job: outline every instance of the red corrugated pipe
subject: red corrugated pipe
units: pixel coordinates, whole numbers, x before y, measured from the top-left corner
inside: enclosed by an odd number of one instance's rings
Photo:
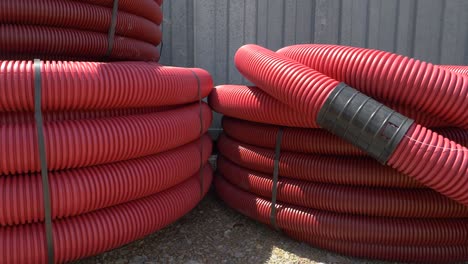
[[[334,45],[321,45],[305,44],[286,47],[278,51],[282,58],[287,57],[303,64],[337,81],[342,81],[369,96],[381,101],[398,103],[411,106],[415,109],[429,113],[448,121],[455,126],[468,129],[468,106],[466,102],[468,95],[468,76],[461,75],[432,64],[388,52],[376,50]],[[240,50],[239,59],[248,54],[241,51],[251,51],[258,50],[261,54],[263,51],[251,46]],[[324,86],[313,86],[317,93],[325,93]],[[242,67],[242,63],[237,65]],[[270,54],[265,56],[269,58]],[[303,89],[299,87],[295,89]]]
[[[161,24],[163,15],[161,8],[162,0],[119,0],[118,4],[119,10],[120,10],[139,16],[141,16],[157,24]],[[76,0],[78,1],[91,4],[98,5],[110,8],[114,7],[113,6],[114,0]]]
[[[157,107],[137,108],[129,108],[105,110],[75,111],[61,112],[63,111],[47,112],[43,113],[44,122],[72,121],[83,120],[119,117],[120,116],[126,116],[139,115],[152,114],[165,111],[174,110],[183,106],[161,106]],[[34,113],[30,112],[0,112],[0,125],[9,125],[29,123],[34,123],[35,121]]]
[[[297,231],[310,236],[316,236],[321,238],[362,243],[375,243],[384,245],[411,246],[461,246],[468,245],[468,219],[464,218],[458,219],[444,219],[390,218],[372,217],[356,215],[347,215],[296,206],[281,202],[276,203],[276,222],[279,228],[287,230]],[[270,224],[271,206],[270,201],[244,191],[227,182],[223,177],[216,177],[215,184],[218,194],[228,205],[248,216],[266,224]]]
[[[312,116],[303,114],[289,107],[270,96],[257,87],[238,85],[222,85],[215,87],[209,97],[210,106],[216,111],[223,114],[237,118],[261,123],[274,124],[284,126],[310,128],[319,128]],[[414,119],[421,124],[430,127],[438,127],[447,126],[447,122],[420,111],[415,110],[407,106],[397,105],[391,105],[392,108]]]
[[[107,164],[71,170],[53,171],[49,172],[49,178],[52,207],[52,219],[58,219],[78,215],[127,202],[157,193],[181,183],[200,170],[200,164],[205,164],[210,156],[212,143],[210,137],[206,135],[204,137],[188,144],[163,153]],[[27,175],[13,175],[0,177],[0,192],[9,194],[0,196],[0,225],[14,225],[44,221],[44,207],[40,172]]]
[[[152,233],[163,228],[181,217],[195,207],[209,188],[212,176],[212,169],[208,165],[203,169],[204,183],[204,188],[201,193],[200,176],[198,172],[188,180],[168,190],[137,200],[74,217],[53,221],[53,237],[55,248],[55,261],[59,263],[68,262],[100,253],[123,245]],[[20,225],[10,227],[0,227],[0,255],[4,263],[47,263],[46,242],[43,223]]]
[[[368,154],[340,138],[322,129],[311,129],[288,127],[283,127],[283,133],[281,147],[281,151],[317,154],[355,156],[364,156]],[[271,149],[275,149],[277,135],[280,127],[272,125],[256,123],[238,119],[232,118],[225,116],[222,121],[222,125],[225,134],[234,139],[248,144]],[[434,131],[452,140],[459,143],[464,146],[468,146],[468,131],[456,128],[438,128]],[[223,89],[216,89],[217,94],[223,93]]]
[[[44,129],[48,168],[52,170],[76,168],[136,158],[172,149],[192,141],[200,137],[200,132],[205,133],[210,126],[212,119],[212,112],[206,104],[201,104],[202,117],[204,122],[202,129],[200,119],[200,107],[198,103],[179,109],[151,114],[128,116],[100,119],[56,122],[46,123]],[[40,171],[40,165],[37,144],[36,128],[34,123],[0,126],[0,174],[8,174]]]
[[[338,86],[340,80],[376,98],[409,105],[440,117],[461,128],[468,130],[468,76],[461,75],[442,68],[389,53],[365,49],[334,46],[301,46],[289,49],[298,53],[297,59],[308,58],[313,61],[313,52],[317,50],[321,63],[314,64],[309,63],[315,70],[285,56],[254,45],[246,45],[239,49],[235,57],[236,66],[243,75],[273,97],[294,109],[300,113],[311,117],[314,121],[331,92]],[[388,165],[468,207],[468,149],[433,132],[415,123],[410,128],[387,162]],[[282,53],[286,53],[287,49],[283,49]],[[329,57],[330,61],[322,61]],[[311,126],[318,124],[312,122]]]
[[[468,254],[468,245],[452,246],[445,245],[435,246],[409,246],[385,245],[366,243],[360,243],[348,242],[340,240],[325,239],[320,237],[312,236],[298,231],[284,230],[284,233],[292,237],[301,241],[305,241],[315,246],[334,251],[343,254],[361,258],[371,258],[391,261],[408,262],[433,263],[456,263],[465,261]]]
[[[390,217],[421,218],[468,218],[468,208],[453,201],[429,189],[375,188],[340,185],[318,183],[285,178],[279,178],[277,200],[288,204],[332,212],[359,215]],[[245,191],[270,200],[272,196],[273,181],[270,174],[264,174],[238,166],[224,158],[218,158],[217,168],[222,177],[232,184]]]
[[[290,152],[281,152],[279,163],[279,175],[285,177],[306,181],[357,186],[378,187],[419,188],[423,187],[420,183],[408,177],[380,164],[371,158],[363,157],[330,156],[318,155],[312,155]],[[275,151],[246,144],[233,140],[224,135],[221,135],[217,144],[220,154],[236,164],[240,166],[264,173],[273,174]]]
[[[468,66],[454,65],[438,65],[441,67],[457,73],[462,74],[468,75]]]
[[[197,101],[200,97],[206,97],[210,92],[213,86],[213,82],[209,73],[205,70],[162,66],[156,63],[136,62],[119,62],[111,63],[89,62],[47,61],[41,63],[42,87],[42,108],[43,112],[56,111],[97,110],[123,108],[146,107],[162,106],[183,104]],[[34,99],[34,65],[32,61],[0,61],[0,111],[7,112],[33,111]],[[197,76],[200,81],[200,96],[198,92],[198,87]]]
[[[43,0],[39,1],[29,0],[23,0],[19,1],[11,0],[4,0],[0,2],[0,24],[27,25],[50,27],[58,27],[70,30],[78,30],[103,33],[107,37],[112,16],[112,7],[105,7],[98,5],[83,3],[78,1],[62,0]],[[156,21],[150,21],[144,18],[119,10],[117,16],[115,31],[116,36],[126,37],[143,41],[153,45],[159,44],[161,37],[161,32],[159,26],[162,20],[162,13],[159,14]],[[155,4],[156,7],[154,11],[161,8]]]

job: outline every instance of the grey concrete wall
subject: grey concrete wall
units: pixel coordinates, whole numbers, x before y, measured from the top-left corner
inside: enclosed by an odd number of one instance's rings
[[[163,35],[164,46],[160,63],[169,65],[204,68],[211,72],[216,84],[233,83],[247,83],[236,70],[233,61],[233,56],[239,47],[247,43],[256,43],[274,50],[296,43],[327,43],[348,45],[381,49],[417,58],[437,64],[468,64],[468,0],[246,0],[165,0],[163,7],[164,16]],[[220,127],[218,115],[213,123],[213,131]]]

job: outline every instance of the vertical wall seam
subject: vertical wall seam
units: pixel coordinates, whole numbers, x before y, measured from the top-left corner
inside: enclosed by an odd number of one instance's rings
[[[315,43],[315,39],[316,23],[316,0],[311,0],[312,2],[312,9],[311,7],[312,15],[312,22],[313,26],[310,27],[310,39],[311,43]]]
[[[285,46],[285,42],[286,36],[285,38],[286,30],[286,24],[285,20],[286,14],[286,0],[282,0],[282,27],[281,46],[283,47]]]
[[[413,6],[413,17],[412,32],[411,36],[410,36],[407,38],[411,40],[411,44],[410,47],[411,47],[409,56],[412,57],[416,56],[415,55],[415,46],[416,41],[415,36],[417,28],[417,19],[418,11],[417,13],[418,7],[418,0],[415,0]]]
[[[227,7],[226,14],[226,32],[227,36],[226,37],[226,62],[225,79],[228,83],[229,81],[229,76],[230,78],[229,71],[229,65],[228,65],[230,60],[229,56],[230,36],[230,0],[227,0],[227,2],[226,9]]]
[[[341,44],[342,43],[341,38],[342,40],[342,18],[343,4],[343,0],[339,0],[338,21],[338,33],[337,44]]]
[[[368,48],[369,46],[369,41],[370,33],[369,35],[370,29],[370,5],[370,1],[368,0],[366,2],[366,24],[366,30],[364,38],[365,45],[364,47]],[[381,6],[380,4],[379,13],[379,17],[378,26],[380,32],[380,24],[381,20],[380,13]],[[378,39],[378,46],[380,46],[379,40],[379,36]]]
[[[258,16],[259,4],[259,0],[255,0],[255,6],[256,10],[254,11],[258,14],[255,17],[255,43],[258,44]]]
[[[397,0],[396,3],[396,10],[394,20],[394,26],[393,43],[393,48],[392,52],[396,53],[396,52],[398,49],[397,45],[398,45],[397,37],[398,35],[398,21],[400,6],[400,1],[402,0]]]
[[[439,30],[438,48],[437,61],[438,62],[432,62],[434,63],[441,64],[442,58],[443,32],[444,32],[445,20],[446,2],[447,1],[442,1],[441,16],[440,20],[439,20],[441,23]]]

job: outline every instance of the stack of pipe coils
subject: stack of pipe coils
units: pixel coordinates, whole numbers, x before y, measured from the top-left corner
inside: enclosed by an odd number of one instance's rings
[[[205,70],[161,66],[156,62],[159,58],[157,46],[161,39],[160,24],[162,20],[160,1],[148,0],[140,1],[120,0],[116,14],[114,0],[92,0],[16,1],[0,1],[1,37],[0,68],[0,258],[2,263],[31,263],[66,262],[97,254],[133,241],[167,226],[191,210],[203,197],[211,183],[212,171],[207,162],[211,151],[212,143],[206,132],[212,120],[211,109],[200,100],[209,94],[213,86],[211,76]],[[45,215],[46,200],[44,196],[41,171],[46,171],[49,184],[51,214]],[[45,219],[52,219],[53,256],[49,257],[50,248],[45,227]],[[108,28],[112,26],[112,13],[116,15],[114,43],[108,55]],[[40,142],[44,143],[47,171],[41,165]],[[37,114],[41,114],[44,121],[43,127],[34,121]],[[114,63],[108,60],[128,60]],[[45,135],[41,141],[39,130]]]
[[[223,122],[224,133],[219,140],[218,176],[214,179],[218,195],[230,206],[254,219],[282,230],[287,235],[315,246],[355,257],[396,261],[421,262],[451,262],[468,260],[468,148],[468,77],[430,64],[383,51],[333,45],[300,45],[283,48],[276,53],[255,45],[246,45],[238,50],[235,57],[236,66],[243,75],[257,86],[226,85],[215,87],[208,100],[214,110],[225,115]],[[373,151],[379,147],[378,142],[384,142],[385,155],[376,155]],[[404,115],[400,115],[365,95],[372,97]],[[362,136],[372,128],[377,132],[371,137]],[[344,131],[339,138],[329,132]],[[361,104],[354,104],[358,98],[364,98]],[[391,123],[398,116],[404,121]],[[352,96],[342,99],[348,91]],[[371,105],[377,110],[367,111]],[[383,109],[391,114],[383,116]],[[331,125],[323,122],[329,118]],[[275,181],[275,173],[280,175]]]

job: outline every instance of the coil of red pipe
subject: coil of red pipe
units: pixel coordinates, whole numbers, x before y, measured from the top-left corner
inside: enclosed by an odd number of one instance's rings
[[[206,133],[212,121],[211,109],[201,100],[212,91],[213,83],[210,73],[201,69],[162,66],[158,64],[162,16],[160,0],[118,0],[114,41],[111,49],[108,35],[115,0],[81,0],[11,1],[0,2],[0,157],[0,263],[63,263],[98,254],[141,238],[170,224],[191,210],[205,195],[211,183],[212,171],[208,161],[212,146],[211,139]],[[38,74],[40,78],[41,104],[39,108],[43,117],[44,148],[50,192],[50,215],[46,215],[46,205],[37,131],[35,104]],[[49,241],[45,239],[47,218],[52,220],[53,255],[49,255]],[[41,59],[38,65],[33,59]],[[130,61],[110,62],[114,60],[126,60]]]
[[[443,65],[439,66],[441,67],[460,74],[468,75],[468,66],[452,65]]]
[[[271,204],[275,150],[280,126],[283,132],[278,167],[279,177],[276,210],[276,223],[286,234],[315,246],[357,257],[410,262],[452,262],[468,260],[468,239],[457,236],[466,226],[468,207],[466,196],[468,188],[467,132],[464,118],[468,92],[468,78],[441,68],[396,55],[379,51],[328,45],[302,45],[287,47],[275,53],[254,45],[246,45],[236,53],[235,62],[240,72],[257,87],[223,85],[213,90],[208,102],[215,110],[226,115],[222,122],[225,133],[219,140],[218,177],[214,180],[217,193],[228,205],[253,218],[271,226]],[[327,132],[319,129],[316,120],[318,112],[338,81],[343,81],[383,102],[398,111],[429,127],[435,127],[440,136],[416,124],[408,132],[391,157],[386,167],[368,157],[363,151]],[[439,102],[430,106],[430,98]],[[438,229],[447,224],[447,230]]]
[[[81,1],[59,0],[52,0],[38,1],[30,0],[20,1],[9,0],[0,2],[0,56],[4,59],[23,59],[35,57],[45,59],[101,60],[130,60],[159,61],[159,50],[156,46],[161,42],[162,34],[160,27],[162,20],[161,7],[153,1],[140,1],[141,3],[129,0],[119,3],[119,9],[116,16],[114,43],[109,54],[109,34],[112,17],[112,1],[101,1],[85,0]]]
[[[53,237],[55,248],[55,261],[59,263],[67,262],[93,255],[118,247],[141,238],[163,228],[181,217],[195,207],[208,190],[212,176],[212,169],[207,165],[203,171],[204,183],[201,195],[200,176],[198,172],[187,180],[167,190],[137,200],[74,217],[55,220],[53,224]],[[0,228],[0,255],[5,263],[47,263],[46,244],[44,228],[42,223],[27,224]]]

